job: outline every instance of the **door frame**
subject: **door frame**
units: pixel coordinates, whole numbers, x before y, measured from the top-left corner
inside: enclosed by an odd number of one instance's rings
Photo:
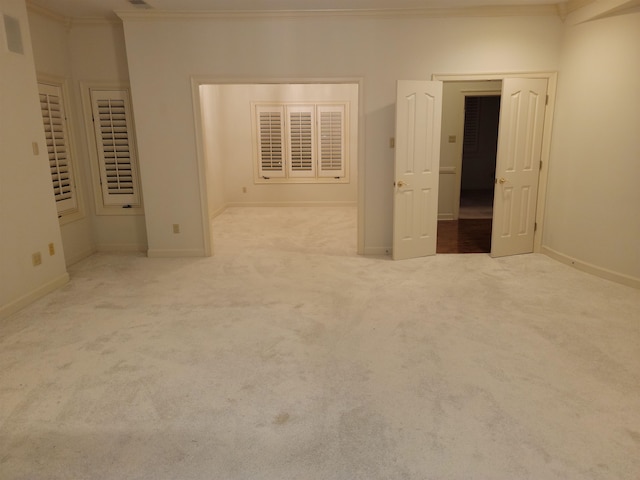
[[[453,206],[453,220],[459,220],[462,175],[464,155],[463,144],[464,146],[464,134],[466,118],[466,113],[463,112],[461,125],[459,125],[456,135],[461,139],[456,156],[455,176],[454,195],[455,202]],[[467,97],[481,97],[496,96],[501,97],[501,90],[488,89],[476,90],[469,88],[461,91],[463,108]]]
[[[200,76],[191,76],[191,92],[195,133],[196,152],[198,169],[201,211],[201,215],[203,226],[203,240],[205,256],[213,256],[213,230],[211,224],[211,212],[209,212],[208,193],[202,112],[200,86],[207,85],[246,84],[358,84],[358,106],[357,153],[356,157],[357,167],[355,179],[351,177],[350,182],[357,181],[357,254],[364,254],[364,224],[365,194],[364,190],[365,164],[364,158],[365,134],[364,93],[364,77],[285,77],[281,78],[245,77],[220,77],[208,75]]]
[[[544,214],[545,210],[549,165],[552,126],[556,95],[557,83],[557,72],[518,72],[516,73],[459,74],[432,74],[432,80],[439,80],[445,82],[479,81],[492,80],[503,80],[507,78],[540,78],[547,79],[547,91],[548,99],[544,123],[541,156],[542,165],[540,170],[538,182],[539,182],[537,202],[536,203],[536,222],[537,228],[534,235],[534,253],[540,253],[542,246],[542,237],[544,229]]]

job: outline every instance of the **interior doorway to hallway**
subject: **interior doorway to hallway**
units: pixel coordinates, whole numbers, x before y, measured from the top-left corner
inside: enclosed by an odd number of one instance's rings
[[[500,107],[500,95],[482,95],[464,94],[464,125],[463,130],[461,167],[457,200],[458,213],[457,218],[438,221],[437,253],[491,253],[491,242],[496,161]]]

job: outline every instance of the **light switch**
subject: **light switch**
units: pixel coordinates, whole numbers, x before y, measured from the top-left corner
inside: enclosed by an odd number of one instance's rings
[[[448,138],[448,142],[451,143],[456,143],[457,139],[458,138],[454,135],[450,135]]]
[[[33,153],[35,156],[39,155],[39,146],[37,142],[32,142],[32,147]]]

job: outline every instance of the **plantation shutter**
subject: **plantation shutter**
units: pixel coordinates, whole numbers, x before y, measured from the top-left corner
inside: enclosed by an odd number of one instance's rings
[[[39,83],[38,87],[50,169],[55,200],[58,214],[61,215],[72,210],[76,210],[78,206],[75,191],[71,161],[68,145],[67,132],[62,93],[62,87],[55,85]]]
[[[318,177],[330,177],[337,178],[345,176],[345,109],[344,105],[329,106],[327,105],[318,105],[317,112],[319,129],[318,140]]]
[[[313,106],[287,106],[288,157],[289,161],[288,164],[290,177],[315,177],[314,133],[315,129],[314,114],[314,110]]]
[[[137,158],[133,141],[131,117],[131,109],[127,90],[91,90],[91,99],[95,134],[99,165],[103,202],[105,206],[135,206],[140,205],[140,190],[138,176]]]
[[[480,115],[480,98],[467,96],[465,99],[465,115],[464,122],[463,145],[463,149],[465,153],[477,152],[479,143]]]
[[[258,140],[258,162],[259,176],[263,178],[281,177],[285,177],[284,126],[284,108],[277,106],[256,106],[256,117]]]

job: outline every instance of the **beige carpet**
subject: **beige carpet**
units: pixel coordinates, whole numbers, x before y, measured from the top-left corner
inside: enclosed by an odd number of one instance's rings
[[[485,255],[444,255],[402,262],[355,256],[355,209],[230,209],[215,220],[215,257],[190,259],[150,259],[137,255],[95,255],[71,268],[71,283],[2,322],[0,329],[0,479],[263,479],[267,480],[584,479],[640,479],[640,292],[581,273],[538,254],[494,260]]]

